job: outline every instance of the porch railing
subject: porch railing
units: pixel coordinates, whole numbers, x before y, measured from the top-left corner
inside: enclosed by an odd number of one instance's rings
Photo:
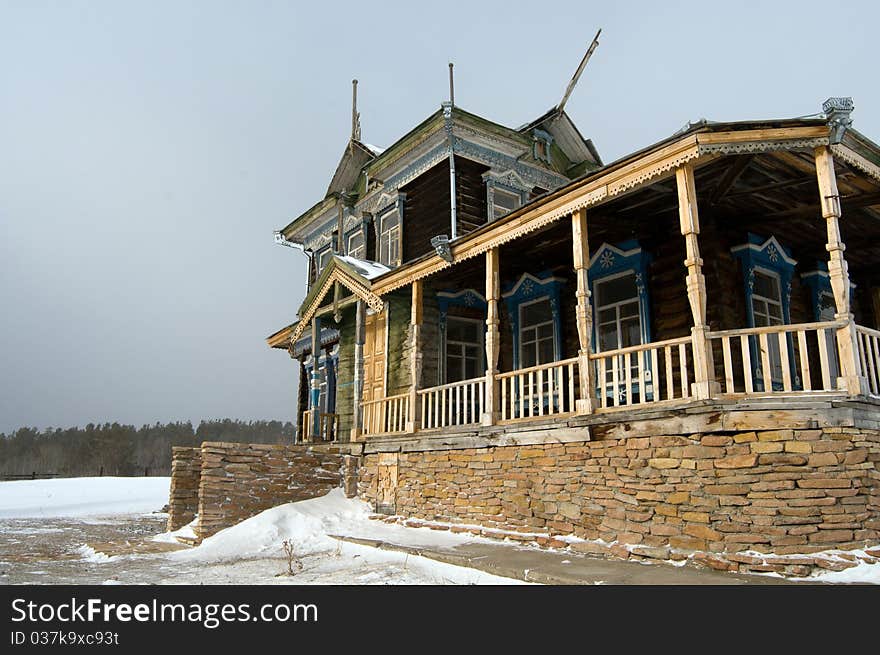
[[[495,375],[500,387],[500,417],[502,421],[573,413],[575,409],[578,358],[572,358]]]
[[[861,326],[856,326],[859,360],[862,373],[868,380],[868,390],[871,395],[880,397],[880,331]]]
[[[708,332],[714,367],[715,396],[791,394],[838,392],[839,374],[838,331],[848,324],[843,320],[807,323]],[[691,383],[695,381],[692,336],[688,336],[592,354],[588,356],[593,370],[598,409],[606,410],[672,401],[684,401],[693,397]],[[479,424],[483,415],[491,410],[486,405],[486,378],[481,377],[415,391],[416,405],[411,407],[411,395],[407,393],[363,403],[363,433],[369,435],[401,433],[413,428],[412,417],[419,418],[418,429],[426,430]],[[501,422],[574,414],[577,400],[583,396],[579,379],[579,358],[573,358],[495,375],[499,416]],[[880,331],[855,325],[859,374],[865,378],[868,393],[880,399]],[[303,413],[304,439],[312,440],[310,412]],[[337,425],[325,426],[322,419],[322,433],[335,432]]]
[[[830,321],[721,331],[709,333],[710,343],[721,345],[721,362],[716,355],[716,373],[723,394],[743,394],[804,391],[809,392],[836,390],[836,379],[839,374],[836,333],[845,323]],[[812,366],[818,361],[819,371]]]
[[[336,441],[338,428],[338,415],[334,413],[329,413],[319,412],[319,430],[318,435],[314,434],[313,420],[315,410],[307,410],[303,412],[301,426],[301,438],[303,442],[326,441]]]
[[[459,426],[479,423],[483,411],[485,394],[485,377],[481,377],[418,390],[417,395],[420,408],[420,428],[425,429],[431,429],[449,426]]]
[[[405,432],[409,421],[410,404],[408,392],[362,403],[364,433],[372,435]]]
[[[672,339],[592,354],[590,358],[595,364],[598,406],[604,408],[637,405],[659,401],[685,399],[690,397],[690,382],[693,378],[690,367],[693,360],[691,336]]]

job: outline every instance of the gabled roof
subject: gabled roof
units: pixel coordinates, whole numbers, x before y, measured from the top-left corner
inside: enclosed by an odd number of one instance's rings
[[[391,270],[380,263],[357,259],[349,256],[333,255],[301,305],[298,313],[300,317],[299,322],[292,326],[290,341],[295,342],[299,339],[326,297],[334,288],[336,284],[340,284],[366,303],[372,309],[379,313],[384,307],[384,301],[371,290],[371,280]]]
[[[553,107],[538,118],[520,127],[518,131],[525,133],[537,129],[541,129],[551,134],[567,158],[575,165],[588,162],[594,167],[602,167],[602,161],[592,141],[584,138],[577,127],[564,110],[560,113],[557,107]]]
[[[365,165],[376,157],[375,153],[364,144],[352,138],[346,147],[331,181],[326,196],[336,193],[351,192],[355,187],[362,170]]]

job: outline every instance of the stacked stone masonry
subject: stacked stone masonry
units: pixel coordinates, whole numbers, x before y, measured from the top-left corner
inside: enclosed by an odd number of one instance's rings
[[[584,442],[365,455],[361,464],[359,494],[375,506],[418,521],[460,524],[456,532],[471,526],[507,537],[538,538],[540,543],[608,554],[610,549],[595,544],[613,544],[609,554],[679,559],[683,552],[708,565],[733,570],[806,572],[811,563],[787,560],[783,563],[741,554],[747,550],[781,556],[838,549],[849,550],[877,544],[880,530],[880,430],[834,427],[819,429],[791,429],[687,435],[667,435]],[[555,536],[573,536],[587,541],[558,541]]]
[[[191,522],[196,511],[199,517],[194,531],[200,540],[276,505],[322,496],[342,484],[343,456],[336,447],[322,445],[308,446],[227,443],[223,442],[204,442],[200,448],[173,448],[173,454],[169,529],[176,529]]]
[[[201,449],[197,447],[172,447],[172,471],[169,502],[169,515],[167,527],[168,531],[175,531],[191,522],[195,517],[198,510],[201,467]]]

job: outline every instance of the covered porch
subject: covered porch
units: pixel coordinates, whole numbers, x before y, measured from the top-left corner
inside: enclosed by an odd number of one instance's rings
[[[830,143],[827,126],[701,134],[615,167],[568,194],[543,202],[502,225],[488,227],[453,245],[449,262],[434,257],[375,281],[378,295],[409,287],[410,320],[405,342],[411,383],[405,390],[363,401],[352,439],[423,433],[427,436],[484,427],[547,422],[574,416],[605,415],[613,422],[615,413],[680,407],[712,401],[740,403],[762,398],[880,398],[880,346],[876,262],[880,252],[880,167],[859,153],[859,143]],[[846,209],[845,229],[853,244],[845,255],[840,222]],[[438,362],[426,362],[426,355],[438,349]]]

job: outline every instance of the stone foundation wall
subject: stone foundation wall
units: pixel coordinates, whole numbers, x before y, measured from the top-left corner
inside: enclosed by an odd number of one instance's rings
[[[172,468],[169,504],[169,514],[167,528],[170,532],[179,529],[193,520],[198,510],[199,500],[199,487],[201,472],[201,449],[197,447],[172,447]]]
[[[671,553],[706,553],[734,555],[749,550],[778,554],[811,553],[833,548],[850,549],[876,544],[880,535],[880,431],[854,428],[826,428],[656,436],[562,444],[546,444],[419,452],[366,454],[361,461],[358,493],[376,507],[420,520],[470,524],[503,531],[565,535],[635,547],[620,552],[642,552],[664,558]]]
[[[201,468],[198,495],[199,522],[195,531],[199,538],[204,538],[279,504],[322,496],[342,484],[343,456],[336,447],[324,446],[246,444],[219,442],[204,442],[200,448]]]

